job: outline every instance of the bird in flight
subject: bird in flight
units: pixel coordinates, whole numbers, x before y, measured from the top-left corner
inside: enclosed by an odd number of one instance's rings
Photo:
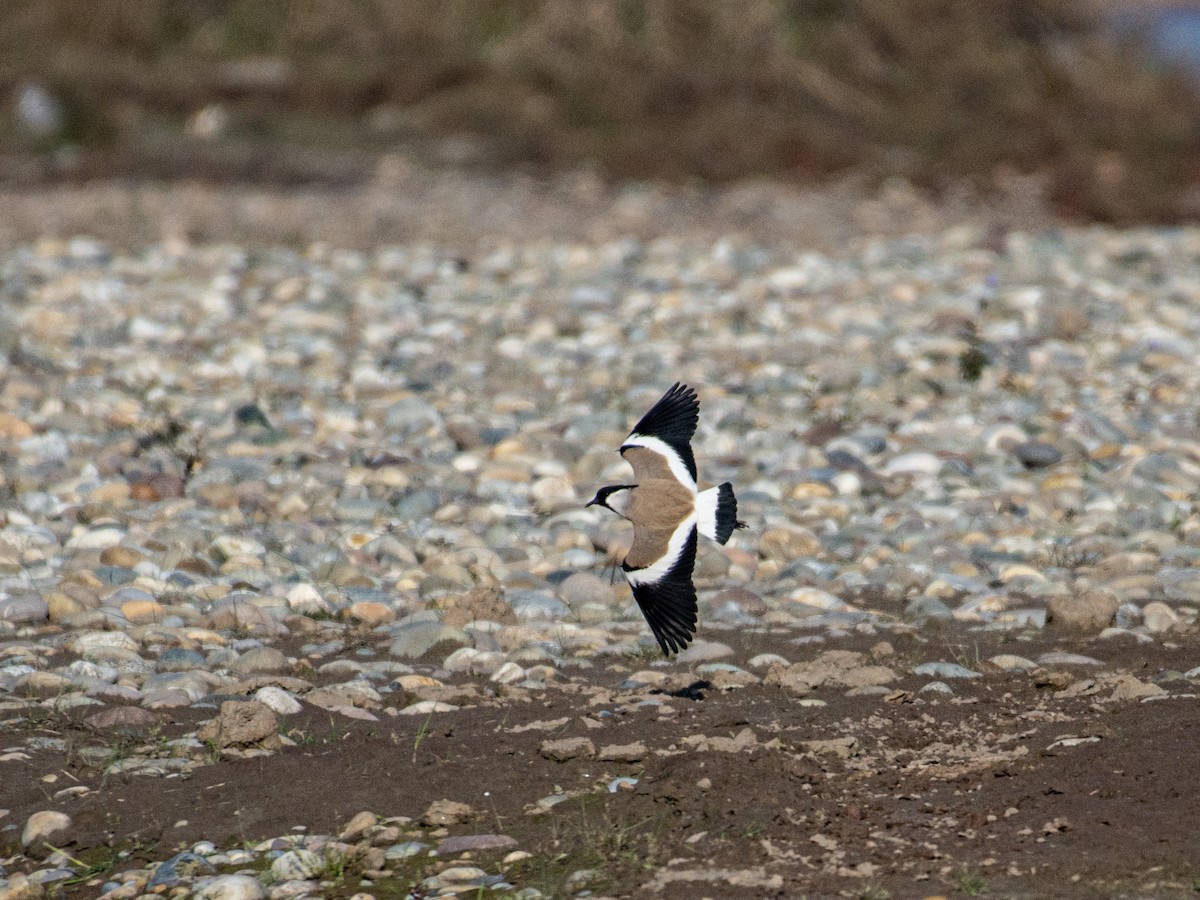
[[[699,533],[724,545],[735,529],[747,527],[737,519],[737,502],[730,482],[699,492],[696,466],[690,443],[698,423],[699,403],[694,389],[677,382],[640,420],[618,450],[633,469],[635,483],[601,487],[587,506],[600,505],[634,523],[633,543],[621,566],[640,608],[665,655],[683,650],[694,637],[697,619],[697,599],[692,577]]]

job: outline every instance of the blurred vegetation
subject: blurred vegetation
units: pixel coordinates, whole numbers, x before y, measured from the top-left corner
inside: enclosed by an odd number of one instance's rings
[[[986,187],[1006,173],[1040,173],[1060,210],[1109,221],[1170,220],[1196,213],[1200,144],[1198,88],[1179,74],[1150,64],[1135,46],[1111,42],[1092,9],[1071,0],[347,0],[6,0],[0,6],[0,90],[7,99],[22,83],[40,83],[63,103],[64,123],[52,142],[22,133],[9,115],[0,130],[0,158],[59,160],[35,170],[45,177],[108,175],[296,180],[365,175],[378,151],[459,143],[467,161],[552,169],[590,163],[610,177],[732,179],[756,176],[818,178],[851,170],[877,177],[900,175],[934,190],[967,180]],[[195,115],[207,106],[215,124],[204,137]]]

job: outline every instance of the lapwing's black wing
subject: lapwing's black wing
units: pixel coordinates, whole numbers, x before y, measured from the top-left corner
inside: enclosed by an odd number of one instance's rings
[[[690,515],[676,529],[667,543],[665,553],[652,564],[639,568],[631,568],[624,562],[622,567],[638,604],[665,655],[683,650],[693,638],[697,622],[697,597],[692,578],[697,548],[697,533],[695,517]],[[659,536],[652,533],[642,533],[643,540],[658,540]],[[635,529],[635,540],[630,552],[631,557],[637,548],[639,534]]]
[[[686,472],[689,477],[692,490],[696,488],[697,470],[690,442],[697,428],[699,413],[699,401],[693,388],[677,382],[639,421],[623,445],[622,449],[629,446],[642,446],[660,453],[667,458],[673,470],[682,465],[679,480],[687,486],[689,481],[681,476]],[[671,459],[671,453],[677,458],[677,462]]]

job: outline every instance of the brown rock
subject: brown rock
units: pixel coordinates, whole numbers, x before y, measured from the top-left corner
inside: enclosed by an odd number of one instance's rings
[[[47,594],[44,598],[47,604],[50,622],[58,623],[82,612],[87,608],[76,599],[60,591],[54,591]]]
[[[222,600],[214,608],[209,617],[209,626],[215,630],[224,630],[243,631],[253,634],[280,634],[286,630],[277,620],[253,603],[242,600]]]
[[[383,603],[376,601],[360,601],[353,604],[342,612],[342,617],[372,627],[390,623],[396,619],[396,613],[392,608]]]
[[[218,716],[206,723],[197,733],[198,740],[211,743],[222,749],[257,746],[267,749],[274,749],[282,745],[277,732],[277,716],[270,708],[256,701],[226,701],[222,705]]]
[[[732,671],[719,669],[708,674],[707,679],[716,690],[724,690],[738,688],[760,683],[761,679],[749,672],[742,670]]]
[[[770,669],[764,679],[764,684],[777,684],[802,696],[821,686],[852,688],[888,684],[897,677],[892,669],[879,665],[864,665],[866,658],[864,654],[853,651],[827,651],[813,660],[793,664],[787,667],[776,665]]]
[[[104,732],[111,731],[139,731],[150,727],[158,723],[159,717],[152,712],[142,707],[120,706],[108,708],[89,716],[84,719],[84,724],[98,731]]]
[[[347,694],[324,688],[318,688],[305,695],[304,700],[308,703],[323,709],[333,711],[355,706],[353,698]]]
[[[716,608],[730,602],[738,606],[741,610],[749,615],[757,617],[765,615],[768,610],[768,606],[761,596],[749,590],[742,588],[732,588],[721,591],[712,599],[712,606]]]
[[[451,836],[442,840],[437,847],[437,854],[443,855],[473,851],[498,850],[510,849],[516,847],[518,843],[515,839],[507,835],[494,834]]]
[[[422,816],[421,823],[427,826],[434,827],[452,825],[470,821],[478,816],[476,811],[467,804],[447,799],[433,801]]]
[[[153,484],[146,482],[136,482],[128,488],[128,496],[139,502],[152,503],[160,501],[162,498],[158,490]]]
[[[801,557],[813,556],[819,553],[821,546],[815,534],[808,529],[800,528],[770,528],[763,532],[759,541],[759,554],[764,558],[786,562]]]
[[[0,412],[0,439],[13,441],[22,440],[33,435],[33,428],[27,423],[11,414]]]
[[[454,627],[460,627],[472,621],[481,620],[493,621],[503,624],[517,624],[517,618],[511,606],[504,600],[502,590],[497,585],[480,585],[461,595],[446,598],[440,602],[444,622]]]
[[[721,735],[707,738],[707,749],[719,752],[738,753],[754,748],[758,743],[756,736],[751,728],[746,727],[731,737]]]
[[[364,873],[384,870],[386,863],[386,852],[383,847],[359,845],[353,848],[348,856],[358,870]]]
[[[31,880],[27,875],[15,873],[8,877],[6,888],[0,888],[0,900],[41,900],[45,895],[44,889],[40,883]]]
[[[59,835],[71,826],[72,820],[67,814],[53,810],[42,810],[30,815],[23,830],[21,838],[21,845],[28,850],[42,847],[45,842]]]
[[[640,741],[624,745],[608,745],[600,749],[598,758],[602,761],[627,762],[638,762],[645,758],[647,749],[643,742]]]
[[[286,655],[276,648],[264,646],[250,649],[243,653],[229,665],[230,670],[240,675],[265,674],[283,674],[291,672],[291,665]]]
[[[130,568],[146,559],[145,555],[134,549],[117,545],[104,549],[100,554],[100,560],[101,564],[126,568]]]
[[[136,624],[156,623],[162,621],[166,614],[163,605],[154,600],[134,599],[122,603],[121,610],[126,619]]]
[[[801,743],[806,751],[818,754],[831,753],[841,759],[849,759],[857,743],[857,739],[853,737],[843,737],[831,739],[805,741]]]
[[[1076,594],[1056,596],[1050,598],[1047,609],[1047,624],[1069,630],[1092,632],[1097,632],[1109,626],[1114,622],[1119,604],[1117,596],[1113,592],[1102,590],[1089,590]]]
[[[1115,701],[1139,700],[1152,696],[1157,696],[1166,693],[1162,687],[1149,682],[1145,682],[1128,673],[1120,673],[1113,678],[1113,691],[1109,699]]]
[[[255,674],[241,680],[225,689],[229,694],[250,694],[266,686],[275,686],[296,694],[302,694],[311,689],[312,684],[304,679],[285,675],[261,674]]]
[[[593,758],[596,754],[595,746],[591,740],[584,737],[542,741],[539,752],[542,757],[558,762],[563,762],[580,757]]]
[[[131,494],[129,485],[122,481],[111,481],[100,484],[88,493],[87,497],[90,502],[100,504],[115,504],[127,500]]]
[[[368,828],[372,827],[378,823],[378,816],[371,811],[363,811],[353,816],[339,834],[339,840],[349,842],[358,840]]]
[[[847,688],[852,688],[886,685],[897,679],[896,673],[890,668],[879,664],[870,666],[861,666],[838,672],[830,678],[831,682]]]

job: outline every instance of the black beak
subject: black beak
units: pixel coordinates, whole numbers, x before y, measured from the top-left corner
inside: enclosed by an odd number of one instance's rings
[[[585,504],[585,508],[595,505],[600,505],[600,501],[594,498]]]

